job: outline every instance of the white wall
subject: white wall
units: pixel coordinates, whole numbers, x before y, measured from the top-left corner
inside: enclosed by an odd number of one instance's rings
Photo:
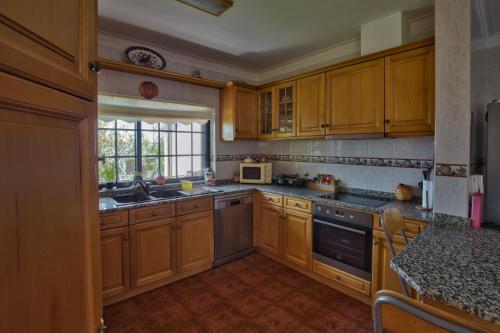
[[[441,213],[463,217],[467,217],[469,208],[468,183],[470,156],[471,92],[471,0],[436,0],[435,6],[436,26],[436,57],[435,61],[436,75],[436,98],[435,161],[437,169],[440,165],[446,165],[453,168],[457,166],[466,170],[465,176],[452,176],[436,174],[434,200],[434,212]]]

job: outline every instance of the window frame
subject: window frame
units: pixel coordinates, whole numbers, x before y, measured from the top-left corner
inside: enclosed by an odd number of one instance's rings
[[[210,120],[201,125],[201,131],[194,131],[192,124],[197,121],[191,121],[191,129],[187,131],[178,130],[178,122],[175,122],[175,129],[170,129],[162,130],[159,124],[161,121],[155,122],[158,124],[157,129],[143,129],[141,120],[134,121],[135,129],[126,129],[118,128],[118,124],[119,116],[114,121],[114,128],[97,127],[97,135],[102,131],[109,131],[113,133],[114,139],[114,156],[99,156],[99,160],[112,159],[114,164],[115,172],[113,184],[119,187],[125,187],[131,184],[133,180],[118,180],[119,174],[118,163],[119,159],[128,158],[135,158],[135,172],[140,172],[144,174],[143,169],[143,158],[158,158],[158,167],[160,167],[160,159],[166,157],[175,157],[175,177],[170,177],[166,176],[166,183],[177,183],[181,180],[199,180],[203,179],[203,175],[178,177],[178,157],[191,157],[191,173],[193,173],[194,164],[193,166],[194,157],[200,157],[202,164],[202,169],[210,165],[210,151],[211,145]],[[135,155],[118,155],[118,134],[120,131],[127,132],[134,132]],[[155,133],[158,137],[157,146],[158,144],[158,154],[152,155],[143,155],[142,148],[142,137],[144,132]],[[160,138],[162,133],[167,135],[170,133],[175,135],[175,154],[162,153],[160,147]],[[191,154],[178,154],[178,133],[190,133],[191,137]],[[202,144],[201,151],[198,155],[193,153],[194,139],[194,134],[201,134],[202,138]],[[143,178],[147,181],[154,182],[153,178]],[[100,185],[106,184],[99,180]],[[97,143],[99,151],[99,140]],[[203,139],[205,144],[203,146]]]

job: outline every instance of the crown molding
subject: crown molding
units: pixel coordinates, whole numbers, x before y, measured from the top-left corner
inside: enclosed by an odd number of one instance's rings
[[[360,43],[360,37],[357,37],[350,40],[340,43],[334,45],[324,49],[290,61],[263,71],[259,73],[259,84],[263,84],[277,80],[303,72],[321,68],[330,65],[355,57],[359,56],[361,48]]]

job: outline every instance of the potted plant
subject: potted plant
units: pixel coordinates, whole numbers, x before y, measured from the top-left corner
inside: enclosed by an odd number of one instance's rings
[[[113,189],[113,185],[115,177],[115,168],[114,163],[103,163],[102,167],[100,172],[106,183],[106,189]]]

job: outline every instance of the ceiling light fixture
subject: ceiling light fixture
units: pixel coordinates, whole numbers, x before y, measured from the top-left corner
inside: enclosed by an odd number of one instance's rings
[[[211,14],[215,16],[219,16],[228,9],[233,6],[233,0],[177,0],[177,1]]]

